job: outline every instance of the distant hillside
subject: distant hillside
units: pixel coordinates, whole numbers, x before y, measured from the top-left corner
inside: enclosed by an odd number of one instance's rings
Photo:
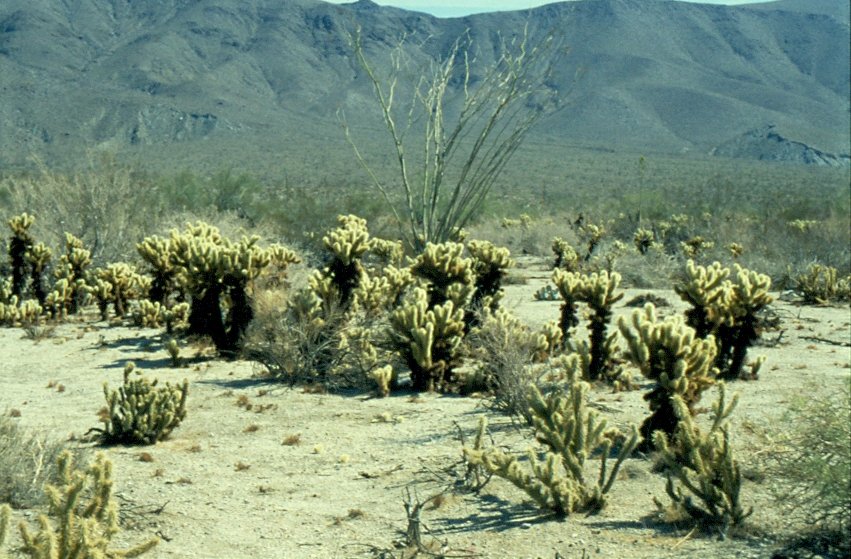
[[[361,25],[370,56],[381,62],[403,32],[413,38],[406,45],[414,65],[445,53],[454,38],[468,28],[485,62],[500,36],[511,37],[527,25],[535,37],[553,29],[570,51],[548,84],[562,96],[561,107],[542,121],[530,140],[549,146],[569,145],[649,153],[707,153],[754,130],[771,126],[786,139],[846,162],[849,151],[849,29],[846,0],[784,0],[746,8],[650,0],[589,0],[557,3],[531,10],[446,19],[379,6],[367,0],[341,6],[313,0],[4,0],[0,5],[0,164],[18,164],[33,152],[60,161],[79,156],[86,147],[104,147],[149,158],[186,159],[203,152],[219,165],[276,157],[287,150],[299,151],[312,162],[348,153],[335,114],[342,107],[355,125],[380,134],[380,122],[368,83],[354,61],[344,34]]]

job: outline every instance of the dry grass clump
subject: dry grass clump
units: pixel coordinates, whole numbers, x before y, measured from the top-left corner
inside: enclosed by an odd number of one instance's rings
[[[45,483],[56,483],[58,479],[57,459],[66,446],[59,442],[49,440],[45,437],[28,432],[19,426],[9,413],[5,412],[0,417],[0,502],[7,502],[17,508],[29,508],[44,501],[43,487]]]

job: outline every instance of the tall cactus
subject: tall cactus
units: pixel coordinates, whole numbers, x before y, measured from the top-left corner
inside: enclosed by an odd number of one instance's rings
[[[680,397],[689,413],[693,414],[703,391],[713,384],[718,371],[712,367],[717,353],[713,338],[703,339],[697,338],[693,329],[685,325],[681,317],[672,317],[660,322],[656,317],[654,305],[649,304],[633,313],[631,323],[622,317],[618,326],[628,345],[627,358],[639,368],[643,376],[656,382],[656,386],[644,396],[652,413],[641,425],[640,430],[643,439],[638,448],[643,452],[653,449],[653,434],[660,430],[670,436],[675,433],[679,420],[673,397]]]

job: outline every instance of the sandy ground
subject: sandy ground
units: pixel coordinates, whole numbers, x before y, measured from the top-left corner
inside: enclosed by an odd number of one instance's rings
[[[34,343],[18,329],[0,329],[0,411],[20,410],[20,425],[61,438],[78,437],[97,424],[96,413],[103,404],[102,384],[119,385],[124,364],[130,360],[162,381],[190,380],[188,417],[169,439],[152,447],[113,447],[105,450],[115,465],[116,484],[126,527],[121,541],[137,542],[156,534],[163,540],[146,558],[336,558],[377,556],[376,549],[392,550],[407,525],[403,501],[407,490],[423,499],[453,486],[461,454],[458,427],[470,437],[486,408],[482,399],[447,396],[399,394],[383,399],[364,394],[317,394],[263,382],[254,363],[211,360],[186,368],[172,369],[157,331],[86,322],[62,324],[51,338]],[[782,418],[790,399],[801,394],[823,395],[840,386],[851,368],[850,348],[820,340],[849,341],[849,307],[801,307],[780,300],[773,306],[781,320],[781,344],[751,349],[751,354],[768,356],[759,381],[732,384],[741,399],[732,421],[734,440],[746,477],[742,501],[755,509],[745,536],[727,540],[691,533],[690,526],[666,526],[655,521],[653,496],[666,501],[663,478],[653,472],[649,460],[629,459],[611,493],[609,506],[596,516],[575,516],[561,522],[541,514],[523,493],[501,479],[493,479],[479,495],[448,493],[439,506],[424,509],[421,519],[452,554],[493,558],[672,557],[729,558],[769,557],[782,535],[790,533],[782,511],[769,497],[769,483],[756,474],[757,455],[767,446],[764,436],[783,428]],[[506,305],[531,325],[557,317],[558,302],[535,302],[531,294],[548,280],[549,272],[529,269],[527,283],[507,287]],[[648,412],[640,391],[616,394],[602,386],[594,389],[593,400],[611,410],[607,415],[615,426],[641,422]],[[489,416],[496,443],[522,451],[532,440],[506,417]],[[673,291],[654,291],[673,304],[661,314],[683,311]],[[617,314],[632,312],[622,304],[643,290],[628,290]],[[15,518],[34,519],[36,510],[16,511]],[[715,393],[707,393],[703,400],[707,408]],[[245,396],[252,409],[237,404]]]

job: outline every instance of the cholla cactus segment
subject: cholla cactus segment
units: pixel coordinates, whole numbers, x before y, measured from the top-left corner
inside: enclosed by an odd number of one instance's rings
[[[59,525],[55,527],[47,515],[40,515],[38,519],[39,529],[34,534],[26,524],[21,524],[21,534],[23,541],[23,550],[29,557],[37,559],[72,558],[98,559],[103,558],[138,557],[151,549],[159,542],[156,538],[129,549],[110,549],[111,541],[120,530],[118,523],[118,509],[113,497],[112,464],[103,453],[98,453],[93,462],[85,471],[76,468],[70,451],[65,451],[59,457],[58,466],[61,485],[46,485],[45,490],[49,502],[50,514]]]
[[[676,395],[682,398],[690,412],[694,411],[703,391],[716,382],[717,370],[713,367],[717,350],[712,336],[706,339],[697,338],[693,329],[685,325],[681,317],[671,317],[660,322],[656,319],[655,310],[652,304],[647,304],[644,309],[633,312],[631,324],[623,318],[619,321],[619,328],[628,345],[627,358],[638,367],[644,377],[656,382],[657,386],[645,396],[653,413],[641,426],[642,442],[639,448],[646,451],[652,448],[652,436],[655,431],[660,430],[670,435],[675,432],[679,419],[674,409],[672,397]]]
[[[429,309],[428,296],[424,289],[416,288],[409,301],[391,314],[389,335],[392,346],[399,352],[410,368],[413,388],[418,391],[445,391],[453,389],[455,380],[454,370],[460,359],[460,345],[464,335],[465,327],[463,310],[456,308],[451,300]]]
[[[814,304],[826,304],[836,301],[851,301],[851,274],[841,279],[836,268],[817,264],[811,264],[806,273],[798,276],[795,281],[795,290],[803,299],[805,303]]]
[[[537,440],[545,446],[543,458],[530,450],[527,455],[530,468],[525,468],[516,456],[509,455],[499,449],[464,448],[465,457],[473,466],[482,466],[488,471],[509,481],[526,492],[540,506],[563,517],[575,512],[593,512],[605,507],[607,494],[611,488],[624,461],[634,448],[639,434],[634,428],[620,450],[615,464],[609,472],[607,462],[613,439],[617,437],[617,431],[607,429],[606,421],[587,407],[587,394],[590,386],[580,381],[569,383],[566,392],[554,392],[545,396],[534,386],[530,386],[529,403]],[[585,463],[593,455],[600,455],[601,462],[597,479],[593,481],[585,479]]]
[[[742,479],[740,468],[734,457],[730,442],[729,431],[726,423],[737,402],[736,396],[730,404],[726,404],[724,387],[721,383],[719,400],[713,405],[714,421],[709,431],[704,433],[696,426],[684,401],[678,395],[673,398],[674,409],[681,421],[673,438],[662,432],[656,432],[654,440],[664,466],[668,471],[667,492],[676,507],[703,524],[720,528],[724,534],[730,527],[739,525],[752,513],[752,509],[745,511],[740,502]]]
[[[103,418],[102,441],[107,444],[137,444],[148,445],[167,438],[186,416],[186,400],[188,392],[188,380],[177,386],[166,383],[166,387],[157,387],[158,380],[150,381],[143,377],[131,379],[134,368],[129,364],[125,369],[123,385],[116,390],[110,391],[107,383],[104,384],[104,393],[106,398],[108,411]]]
[[[81,285],[63,278],[56,281],[52,290],[47,296],[45,300],[45,307],[53,318],[63,318],[73,309],[77,300],[77,295],[82,289]]]

